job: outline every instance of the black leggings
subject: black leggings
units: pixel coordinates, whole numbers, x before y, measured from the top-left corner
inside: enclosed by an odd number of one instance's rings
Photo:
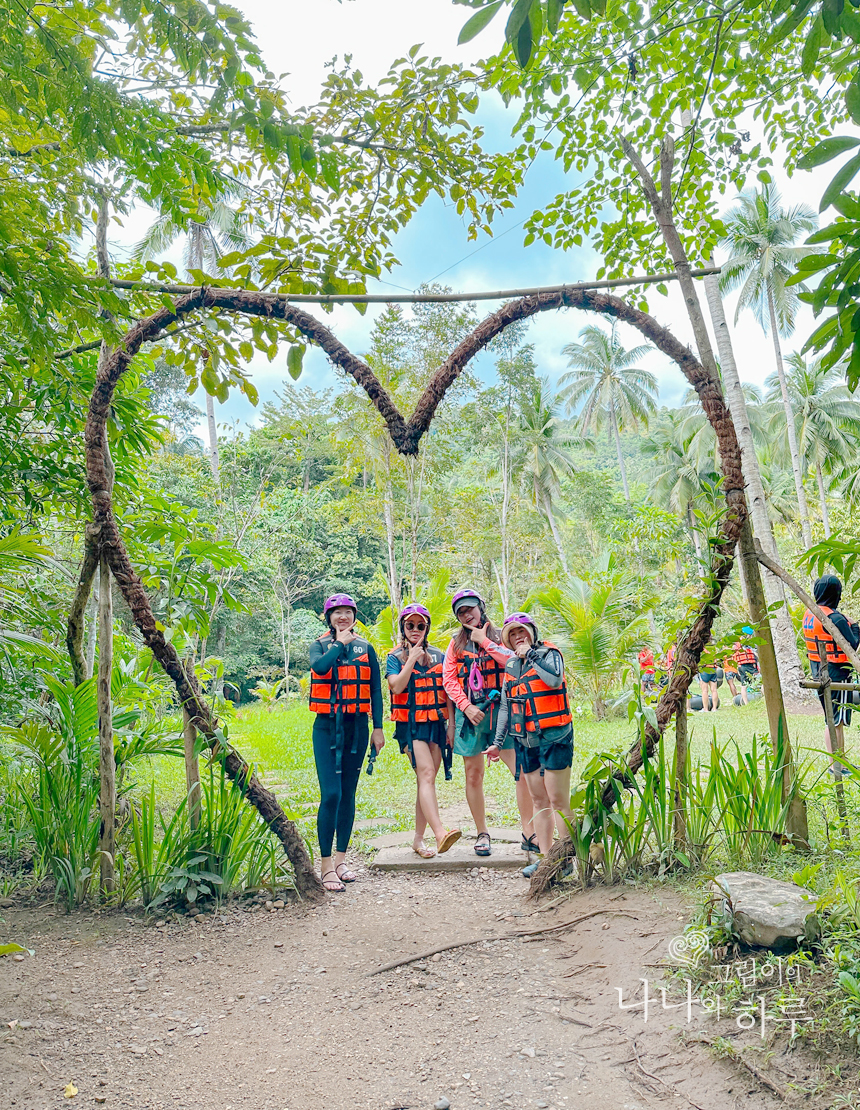
[[[345,852],[349,844],[355,816],[355,795],[368,743],[368,714],[343,714],[343,745],[340,771],[337,770],[337,753],[333,747],[335,731],[335,717],[317,713],[312,732],[313,749],[321,796],[317,819],[317,830],[321,857],[331,857],[336,832],[336,851]]]

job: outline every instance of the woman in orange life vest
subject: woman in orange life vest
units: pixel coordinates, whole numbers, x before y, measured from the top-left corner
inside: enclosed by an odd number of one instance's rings
[[[651,649],[646,647],[639,651],[638,656],[638,662],[640,673],[640,682],[643,692],[651,692],[654,688],[656,665],[654,655]]]
[[[850,682],[852,673],[848,658],[816,616],[806,609],[803,620],[803,633],[813,678],[817,678],[826,663],[830,679],[835,682]],[[852,623],[838,609],[842,592],[842,584],[838,576],[830,574],[820,578],[814,583],[813,595],[816,602],[842,634],[851,646],[856,649],[860,643],[860,628],[857,623]],[[844,751],[844,725],[851,723],[850,692],[831,690],[827,692],[831,699],[839,746]],[[825,724],[824,736],[827,751],[833,756],[832,740],[828,728]],[[832,760],[829,773],[840,779],[843,767]],[[819,699],[824,708],[824,694],[819,692]]]
[[[312,733],[313,749],[321,796],[317,819],[321,877],[325,890],[332,892],[343,892],[345,883],[355,881],[356,875],[344,864],[355,816],[355,796],[364,757],[368,744],[368,717],[372,715],[373,727],[371,741],[377,753],[385,744],[382,723],[383,706],[379,666],[374,647],[353,633],[358,608],[352,598],[344,594],[335,594],[324,602],[324,614],[329,630],[310,645],[311,687],[309,707],[316,715]],[[336,834],[336,852],[331,855]]]
[[[570,784],[573,749],[572,719],[567,695],[563,657],[552,643],[540,641],[535,621],[526,613],[515,613],[504,620],[502,640],[515,654],[506,664],[502,700],[493,744],[488,750],[488,759],[497,759],[506,734],[515,738],[517,758],[531,793],[534,809],[534,824],[541,854],[545,855],[552,846],[556,827],[562,840],[570,835],[564,818],[571,819],[570,800]],[[539,865],[536,861],[523,869],[523,876],[530,877]]]
[[[478,856],[490,856],[492,851],[490,834],[487,827],[483,786],[485,764],[483,754],[494,733],[505,665],[512,652],[500,644],[500,634],[487,619],[483,600],[474,589],[462,589],[452,597],[452,608],[462,628],[448,646],[443,667],[443,685],[455,707],[455,728],[454,753],[464,757],[467,802],[476,825],[477,837],[474,850]],[[510,737],[502,746],[501,757],[516,779],[516,797],[523,831],[521,846],[523,851],[537,851],[537,845],[532,818],[531,795],[523,778],[517,774],[513,741]]]
[[[399,617],[401,644],[387,657],[386,676],[391,695],[392,718],[395,722],[395,737],[403,754],[408,752],[417,779],[416,821],[413,851],[424,859],[447,851],[461,836],[461,830],[446,830],[440,819],[435,784],[440,765],[444,763],[446,778],[450,778],[451,757],[454,738],[454,709],[442,684],[443,653],[427,643],[431,620],[429,611],[421,604],[409,604],[402,610]],[[424,833],[429,822],[436,840],[436,851],[424,844]]]

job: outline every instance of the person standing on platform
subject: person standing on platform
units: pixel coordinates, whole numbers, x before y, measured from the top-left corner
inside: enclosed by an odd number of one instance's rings
[[[803,631],[806,649],[813,677],[818,678],[825,666],[832,682],[852,682],[852,672],[848,657],[815,615],[806,609],[803,620]],[[856,649],[860,643],[860,627],[856,622],[852,622],[838,609],[842,593],[842,582],[835,574],[820,577],[815,583],[813,590],[814,600],[841,633],[852,648]],[[851,691],[833,689],[818,694],[823,708],[825,695],[830,698],[839,750],[844,751],[844,726],[851,721]],[[833,744],[829,728],[825,724],[825,746],[831,757],[830,773],[836,778],[841,778],[842,768],[833,757]]]
[[[316,715],[312,732],[313,749],[321,796],[317,819],[317,831],[320,850],[321,880],[326,891],[341,892],[358,877],[344,863],[355,817],[355,795],[368,743],[368,721],[372,716],[373,730],[370,738],[378,754],[385,742],[382,726],[383,705],[379,664],[373,646],[353,632],[358,610],[354,600],[346,594],[335,594],[325,601],[323,610],[328,630],[310,645],[311,686],[309,708]],[[336,852],[331,855],[336,835]]]

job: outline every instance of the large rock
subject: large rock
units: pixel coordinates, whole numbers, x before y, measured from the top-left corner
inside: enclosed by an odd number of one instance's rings
[[[769,948],[779,951],[794,947],[801,940],[811,941],[820,933],[820,923],[815,912],[815,895],[797,885],[748,872],[732,872],[718,875],[709,885],[716,904],[736,935],[747,944]]]

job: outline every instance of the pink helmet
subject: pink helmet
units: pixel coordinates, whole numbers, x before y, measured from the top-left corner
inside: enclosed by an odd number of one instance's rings
[[[485,605],[484,600],[478,592],[471,588],[464,588],[455,593],[452,599],[452,609],[455,615],[460,607],[464,604],[474,605],[478,604],[483,612]]]
[[[533,645],[538,642],[538,630],[534,619],[527,613],[519,612],[507,616],[504,620],[501,634],[503,643],[510,648],[510,635],[514,628],[518,626],[527,628],[531,633]]]
[[[343,594],[334,594],[325,600],[323,610],[323,614],[328,620],[328,614],[334,609],[340,607],[351,607],[357,616],[357,606],[355,602],[349,595]]]

